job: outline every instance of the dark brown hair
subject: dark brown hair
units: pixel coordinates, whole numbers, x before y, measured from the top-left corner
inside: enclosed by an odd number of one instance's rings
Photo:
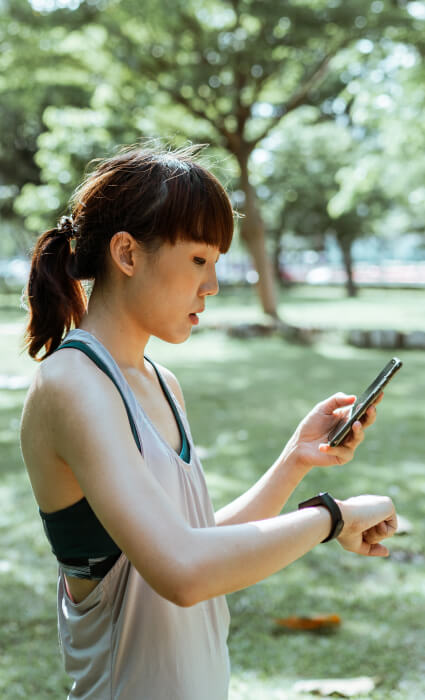
[[[227,252],[233,235],[233,213],[230,201],[224,189],[214,175],[194,160],[199,145],[173,151],[134,148],[121,150],[115,157],[95,162],[96,166],[75,193],[71,201],[72,207],[71,216],[62,218],[57,226],[41,235],[35,244],[27,290],[29,319],[25,334],[25,345],[31,357],[42,361],[54,351],[71,327],[78,327],[87,306],[87,296],[81,280],[101,280],[106,272],[109,241],[116,232],[127,231],[150,253],[156,252],[164,242],[174,244],[178,240],[196,240],[218,247],[221,253]],[[44,346],[46,352],[40,359],[36,356]]]

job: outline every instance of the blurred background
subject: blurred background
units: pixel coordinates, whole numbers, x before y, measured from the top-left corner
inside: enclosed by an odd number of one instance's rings
[[[348,294],[355,295],[358,285],[423,285],[425,264],[424,89],[425,3],[401,0],[264,2],[249,0],[195,1],[119,0],[2,0],[0,7],[1,66],[0,207],[2,234],[0,240],[0,276],[4,287],[24,277],[28,253],[35,236],[52,225],[67,209],[67,202],[90,159],[109,155],[120,145],[154,138],[172,146],[195,142],[211,144],[205,156],[230,191],[235,208],[245,215],[238,223],[238,242],[219,267],[223,283],[255,283],[265,312],[277,313],[276,284],[345,284]]]
[[[65,697],[69,681],[62,671],[56,637],[55,606],[55,564],[42,531],[19,451],[19,424],[25,392],[37,367],[21,350],[26,318],[24,292],[32,247],[38,235],[57,223],[91,159],[113,155],[121,145],[159,143],[167,148],[193,143],[207,144],[200,157],[226,186],[238,215],[234,244],[217,266],[221,289],[189,343],[174,348],[152,340],[151,352],[178,374],[186,395],[189,414],[215,505],[220,506],[249,486],[275,458],[297,424],[314,403],[337,390],[360,393],[394,353],[401,355],[405,366],[387,390],[377,423],[353,464],[341,471],[312,472],[287,507],[321,488],[341,497],[372,491],[391,494],[407,522],[404,535],[393,539],[390,559],[380,563],[344,555],[336,544],[309,554],[288,570],[229,599],[233,619],[230,642],[233,671],[230,700],[312,697],[294,684],[301,679],[371,677],[373,689],[349,697],[406,700],[425,697],[422,619],[425,602],[425,548],[423,456],[424,395],[425,179],[425,1],[395,0],[0,0],[0,527],[3,545],[0,554],[0,694],[4,699]],[[343,618],[340,628],[323,634],[276,632],[274,618],[335,612]]]

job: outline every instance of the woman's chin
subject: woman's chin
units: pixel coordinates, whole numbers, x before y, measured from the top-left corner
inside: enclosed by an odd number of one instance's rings
[[[156,337],[165,342],[172,344],[180,344],[186,341],[191,335],[191,328],[180,332],[172,333],[168,332],[160,335],[156,335]]]

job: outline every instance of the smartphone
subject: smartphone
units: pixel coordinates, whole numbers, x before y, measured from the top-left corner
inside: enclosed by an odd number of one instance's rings
[[[328,442],[332,447],[340,445],[348,435],[351,429],[353,424],[363,416],[369,406],[373,404],[385,386],[395,374],[402,366],[401,360],[394,356],[387,364],[371,384],[356,401],[353,405],[349,414],[348,418],[341,419],[331,431],[328,436]]]

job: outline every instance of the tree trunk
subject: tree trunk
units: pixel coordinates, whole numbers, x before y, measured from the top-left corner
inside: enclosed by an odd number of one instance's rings
[[[291,287],[291,282],[289,278],[286,273],[286,269],[285,265],[282,265],[281,259],[281,255],[283,248],[280,239],[280,233],[279,233],[275,242],[273,254],[273,261],[275,274],[275,278],[279,287],[287,289]]]
[[[353,268],[351,250],[351,241],[340,240],[339,241],[343,256],[343,261],[347,276],[346,287],[348,297],[357,297],[357,287],[354,282],[353,275]]]
[[[256,287],[264,312],[274,318],[278,320],[277,302],[273,264],[266,252],[266,246],[264,224],[256,199],[255,191],[249,180],[248,169],[248,163],[249,153],[238,156],[241,173],[241,187],[245,194],[244,217],[241,221],[241,236],[247,247],[253,259],[259,278]]]
[[[274,241],[273,253],[272,257],[273,263],[274,276],[278,286],[282,286],[282,281],[280,271],[280,251],[281,247],[280,244],[279,239]]]

